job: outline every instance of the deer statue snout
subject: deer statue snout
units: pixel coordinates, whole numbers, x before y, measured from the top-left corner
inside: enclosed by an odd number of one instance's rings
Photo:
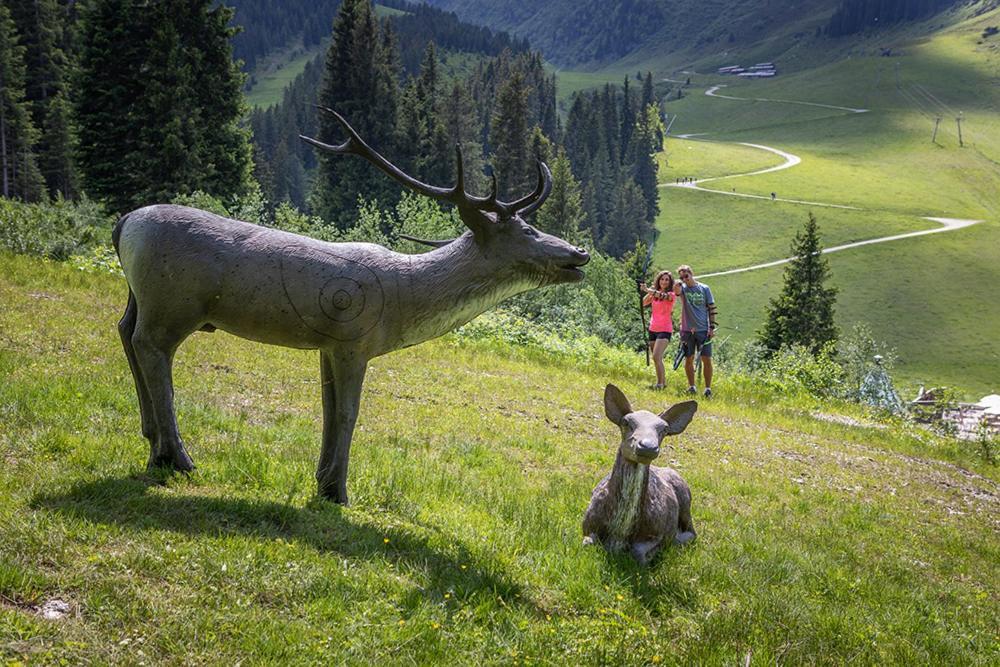
[[[660,450],[659,441],[652,439],[642,439],[636,443],[635,452],[636,462],[643,464],[649,464],[658,457]]]

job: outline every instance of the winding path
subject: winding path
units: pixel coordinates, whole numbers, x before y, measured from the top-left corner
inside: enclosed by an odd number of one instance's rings
[[[763,98],[746,98],[716,94],[719,89],[725,87],[725,85],[717,85],[707,89],[705,95],[713,97],[743,101],[749,101],[770,102],[801,105],[842,110],[854,113],[865,113],[869,110],[841,106],[810,102],[790,100]]]
[[[758,175],[788,169],[801,163],[802,159],[794,154],[772,147],[760,144],[738,142],[741,145],[773,153],[783,158],[784,162],[779,165],[754,171],[707,178],[681,183],[659,183],[660,188],[670,187],[691,189],[714,194],[764,200],[772,200],[770,196],[741,193],[702,187],[700,184],[734,178]],[[841,251],[861,246],[956,230],[983,222],[978,220],[923,216],[922,219],[939,223],[941,227],[859,241],[823,249],[823,254]],[[762,98],[743,98],[716,94],[722,86],[714,86],[705,91],[707,96],[735,100],[768,102],[814,106],[847,111],[853,113],[865,113],[869,110],[807,102]],[[791,261],[795,258],[786,258],[769,262],[734,269],[700,274],[700,277],[722,276],[778,266]],[[836,204],[793,199],[775,198],[773,200],[795,204],[852,210],[865,210],[858,207]],[[683,134],[676,138],[700,141],[709,141],[700,138],[705,134]]]

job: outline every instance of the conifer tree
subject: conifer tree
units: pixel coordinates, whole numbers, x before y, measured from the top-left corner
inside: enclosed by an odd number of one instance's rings
[[[39,129],[38,141],[34,148],[49,194],[54,196],[58,193],[69,199],[75,194],[75,173],[71,158],[72,138],[66,74],[68,65],[62,46],[66,41],[62,12],[56,0],[7,0],[25,48],[26,79],[25,92],[35,127]]]
[[[810,213],[806,225],[794,238],[791,248],[794,258],[784,270],[784,284],[781,294],[770,301],[767,320],[763,329],[758,335],[759,341],[772,353],[786,346],[801,345],[806,347],[816,354],[827,343],[836,340],[838,333],[834,321],[834,311],[837,289],[823,285],[830,274],[828,264],[822,255],[815,216]]]
[[[552,189],[548,198],[536,215],[535,225],[542,230],[560,237],[570,242],[576,242],[580,236],[580,230],[585,224],[580,185],[573,175],[569,160],[564,149],[560,148],[551,166],[552,176]]]
[[[20,43],[15,24],[5,4],[0,4],[0,196],[35,201],[44,197],[44,182],[32,149],[39,134],[32,122],[28,105],[25,99],[25,71],[24,58],[26,49]]]
[[[630,138],[630,144],[628,148],[628,160],[631,164],[631,176],[640,189],[643,195],[645,203],[645,222],[652,225],[659,211],[659,196],[657,178],[658,167],[653,155],[657,136],[651,124],[649,113],[639,113],[635,128]]]
[[[227,26],[233,11],[208,0],[164,0],[155,4],[136,0],[93,0],[85,13],[76,116],[79,124],[78,158],[86,191],[120,212],[142,205],[166,200],[177,194],[200,190],[224,199],[244,192],[249,185],[251,164],[248,132],[240,126],[243,114],[242,77],[231,57],[230,38],[235,30]]]
[[[651,105],[656,103],[652,74],[651,72],[647,72],[643,85],[640,106],[641,109],[646,109]]]
[[[494,148],[493,168],[498,177],[501,198],[509,200],[523,195],[533,185],[534,161],[530,159],[530,151],[527,118],[527,93],[521,73],[516,71],[500,88],[498,92],[491,126],[490,137],[491,143]]]
[[[637,239],[643,238],[646,234],[647,225],[645,224],[646,204],[642,191],[631,179],[627,179],[613,189],[613,209],[602,240],[602,246],[605,251],[614,256],[619,258],[633,248]]]
[[[403,95],[403,102],[399,110],[398,130],[401,140],[399,145],[407,147],[407,164],[409,173],[425,182],[440,185],[451,181],[454,175],[453,152],[441,117],[439,93],[440,82],[434,43],[430,41],[426,49],[418,77],[409,85]]]
[[[368,143],[383,155],[393,156],[396,127],[396,104],[398,96],[398,72],[392,68],[397,61],[393,34],[380,30],[370,0],[343,0],[334,22],[332,43],[327,54],[322,88],[319,97],[319,105],[337,110]],[[357,222],[357,201],[359,196],[378,200],[384,204],[392,204],[398,197],[399,189],[364,160],[346,160],[337,155],[321,154],[318,175],[311,198],[312,208],[318,215],[345,230]],[[340,143],[346,139],[337,120],[325,113],[319,115],[319,140],[328,143]]]
[[[479,138],[481,134],[473,99],[466,86],[457,82],[452,85],[450,92],[443,101],[441,116],[449,146],[460,146],[463,157],[467,188],[470,192],[480,192],[485,184],[483,150]]]

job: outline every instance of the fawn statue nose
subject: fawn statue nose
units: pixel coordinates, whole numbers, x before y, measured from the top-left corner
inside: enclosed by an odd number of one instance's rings
[[[655,441],[650,441],[644,440],[639,442],[636,448],[636,456],[645,460],[651,460],[657,457],[659,453],[659,444]]]

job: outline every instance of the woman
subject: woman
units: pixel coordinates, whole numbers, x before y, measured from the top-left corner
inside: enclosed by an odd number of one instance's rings
[[[665,372],[663,360],[664,353],[671,339],[673,329],[672,312],[675,301],[674,286],[674,280],[670,271],[665,270],[658,273],[654,280],[654,286],[650,288],[643,284],[642,289],[646,293],[643,299],[643,307],[651,306],[652,311],[649,327],[649,341],[653,343],[652,354],[656,370],[657,382],[652,388],[661,390],[665,385]]]

